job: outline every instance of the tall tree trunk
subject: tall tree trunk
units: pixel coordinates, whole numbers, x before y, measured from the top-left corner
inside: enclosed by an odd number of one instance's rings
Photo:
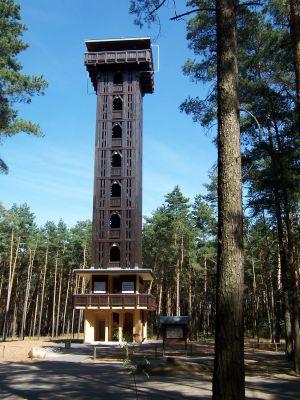
[[[258,338],[258,308],[257,291],[256,276],[255,267],[255,263],[253,257],[252,258],[252,273],[253,277],[252,290],[252,313],[253,333],[253,337],[255,337],[255,334]]]
[[[20,241],[20,237],[18,237],[15,252],[15,256],[13,252],[14,248],[14,230],[12,229],[11,239],[10,252],[9,270],[8,285],[8,291],[7,295],[5,311],[3,329],[3,341],[7,340],[6,339],[7,333],[7,323],[9,310],[10,306],[11,296],[13,285],[15,275],[15,271],[17,263]]]
[[[216,312],[215,352],[213,384],[213,400],[243,400],[245,396],[243,302],[244,283],[243,262],[243,221],[240,136],[238,88],[237,49],[236,16],[237,0],[216,0],[217,30],[217,76],[218,98],[218,252],[217,275]]]
[[[71,331],[72,336],[74,339],[74,330],[75,314],[75,310],[73,307],[72,314]],[[79,279],[78,275],[76,275],[75,280],[75,287],[74,294],[77,294],[78,292]]]
[[[30,292],[32,275],[32,271],[37,247],[37,241],[35,247],[33,250],[29,249],[30,255],[28,268],[27,275],[26,289],[24,303],[22,321],[21,328],[21,332],[20,336],[24,339],[24,337],[26,333],[26,325],[28,308],[28,304]]]
[[[293,56],[295,74],[296,82],[296,93],[297,111],[298,133],[300,133],[300,15],[299,6],[300,8],[299,0],[289,0],[290,8],[290,31],[292,40]]]
[[[36,329],[37,315],[38,309],[39,297],[39,293],[37,293],[36,298],[35,305],[34,316],[33,327],[32,336],[35,337],[36,333]]]
[[[298,373],[300,373],[300,332],[299,311],[298,296],[297,273],[297,267],[295,263],[295,254],[294,235],[291,218],[291,210],[289,198],[289,191],[284,182],[280,182],[280,187],[282,194],[283,213],[286,230],[286,234],[287,250],[286,254],[288,289],[288,299],[290,307],[293,348],[294,369]],[[281,137],[274,111],[272,99],[269,99],[272,111],[273,123],[275,134],[276,142],[279,154],[277,154],[273,143],[273,139],[271,129],[269,129],[269,139],[271,150],[272,165],[276,173],[276,166],[278,165],[282,174],[285,170],[285,166],[282,162],[280,155],[284,150],[284,143]],[[299,18],[299,2],[291,0],[291,3],[298,7],[298,11],[294,10],[296,19],[295,23],[296,25],[294,34],[298,37],[292,39],[297,42],[293,46],[297,48],[298,58],[295,62],[296,66],[297,96],[298,118],[298,133],[300,133],[300,105],[299,100],[300,96],[299,87],[300,82],[298,74],[300,71],[300,41]],[[279,193],[277,195],[279,199]]]
[[[172,304],[171,300],[170,287],[167,287],[166,300],[166,307],[167,315],[170,316],[172,315]]]
[[[207,335],[208,335],[209,329],[209,319],[208,300],[208,281],[207,276],[208,278],[207,269],[207,260],[205,256],[204,261],[204,288],[203,293],[204,297],[203,314],[203,333]]]
[[[179,316],[180,316],[180,275],[179,258],[176,263],[176,315]]]
[[[48,262],[48,256],[49,248],[48,244],[46,249],[45,256],[45,260],[44,265],[43,278],[42,289],[41,298],[40,311],[39,315],[38,334],[38,338],[40,338],[41,332],[41,326],[43,311],[44,298],[45,290],[46,275]]]
[[[277,258],[277,272],[275,278],[274,276],[276,290],[275,295],[275,308],[276,328],[275,341],[276,343],[280,342],[281,336],[281,328],[282,310],[280,298],[281,298],[281,292],[282,288],[281,283],[281,266],[279,250],[279,246],[277,246],[278,255]]]
[[[285,243],[285,235],[283,223],[282,201],[279,189],[279,183],[275,180],[273,189],[274,209],[277,227],[278,244],[279,248],[281,269],[282,289],[282,294],[284,311],[285,329],[286,353],[290,360],[294,355],[294,344],[292,332],[291,298],[291,284],[289,263]],[[270,148],[270,153],[272,169],[274,176],[276,178],[278,169],[277,163],[279,162],[280,168],[281,170],[281,163],[279,158],[276,154],[276,150],[274,146],[271,128],[268,131],[268,136]],[[275,126],[275,133],[278,147],[281,148],[281,141],[279,137],[279,133],[277,127],[277,122],[273,117],[273,126]],[[273,106],[270,100],[271,109]]]
[[[286,191],[284,191],[284,200],[285,222],[287,234],[288,244],[288,260],[289,272],[290,286],[291,290],[290,293],[291,297],[290,299],[292,310],[292,330],[294,342],[294,368],[296,373],[300,374],[300,328],[299,315],[298,292],[299,290],[297,282],[297,271],[298,267],[295,261],[295,255],[294,236],[291,219],[291,213],[288,198]]]
[[[159,333],[160,335],[159,329],[160,323],[159,318],[162,313],[162,304],[163,286],[163,277],[161,277],[158,289],[158,304],[156,320],[156,326],[157,340],[159,337]]]
[[[70,270],[68,278],[66,294],[65,301],[64,309],[63,314],[62,332],[63,336],[65,333],[65,325],[66,317],[68,302],[69,292],[70,284],[72,273]]]
[[[55,332],[56,337],[58,336],[59,332],[60,309],[61,297],[62,280],[62,276],[63,272],[61,267],[59,278],[59,285],[58,302],[57,307],[56,324],[56,334]]]
[[[192,269],[191,265],[189,265],[188,276],[188,313],[190,324],[192,320]]]
[[[51,336],[54,337],[55,331],[55,319],[56,313],[55,315],[56,301],[57,282],[57,277],[58,261],[58,257],[59,251],[57,250],[55,262],[54,280],[53,297],[52,316],[52,331]]]
[[[0,301],[2,296],[2,291],[4,279],[4,269],[2,269],[1,277],[0,286]]]
[[[19,300],[18,296],[19,290],[18,291],[19,284],[19,280],[17,275],[16,280],[16,292],[14,304],[13,319],[12,327],[11,331],[11,335],[12,337],[16,337],[17,335],[17,320],[18,308]]]

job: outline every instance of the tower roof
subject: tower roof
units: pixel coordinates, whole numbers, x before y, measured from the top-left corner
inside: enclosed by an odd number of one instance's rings
[[[112,51],[128,50],[128,49],[132,50],[136,50],[151,49],[151,41],[150,37],[143,37],[141,38],[118,38],[98,39],[94,39],[86,40],[85,42],[88,52]]]

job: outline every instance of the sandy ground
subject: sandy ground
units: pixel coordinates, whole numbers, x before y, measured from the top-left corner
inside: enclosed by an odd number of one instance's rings
[[[6,361],[21,362],[31,361],[28,356],[29,351],[34,347],[42,347],[55,346],[56,344],[49,339],[37,340],[32,340],[27,339],[23,340],[12,340],[5,342],[0,342],[0,362]]]

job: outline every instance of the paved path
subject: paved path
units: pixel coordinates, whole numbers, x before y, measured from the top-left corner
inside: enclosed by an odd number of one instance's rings
[[[112,400],[136,400],[132,377],[128,375],[120,363],[111,361],[94,363],[92,359],[92,348],[85,346],[72,346],[72,350],[65,353],[62,348],[49,349],[49,353],[46,360],[21,363],[0,363],[0,399],[50,400],[54,399],[89,400],[97,399]],[[148,379],[142,376],[137,377],[137,382],[139,394],[139,400],[196,399],[211,399],[211,380],[209,376],[200,375],[196,377],[166,377],[152,376]],[[247,399],[268,400],[300,400],[300,379],[285,375],[280,377],[255,376],[247,377],[246,384],[246,393]],[[209,357],[204,356],[202,361],[211,361]]]

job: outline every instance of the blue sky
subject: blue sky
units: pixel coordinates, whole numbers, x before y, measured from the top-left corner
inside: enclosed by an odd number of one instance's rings
[[[160,49],[160,69],[155,76],[155,94],[144,96],[143,157],[143,215],[148,215],[163,202],[165,194],[169,192],[178,184],[185,195],[192,199],[197,193],[203,192],[203,183],[207,182],[207,173],[216,159],[216,150],[212,143],[213,132],[205,132],[200,126],[193,123],[190,117],[179,112],[179,103],[189,95],[205,96],[205,88],[201,85],[196,85],[183,76],[181,67],[187,57],[193,56],[187,47],[184,22],[172,22],[168,20],[172,10],[163,10],[161,35],[157,38],[158,30],[156,26],[140,29],[133,24],[134,17],[128,14],[129,0],[25,0],[20,1],[23,20],[28,28],[24,38],[31,46],[20,56],[26,73],[44,74],[50,85],[44,97],[35,97],[30,105],[21,105],[20,116],[39,123],[44,133],[44,138],[36,138],[21,134],[6,140],[0,148],[2,158],[10,165],[9,175],[0,175],[1,201],[6,208],[15,203],[27,202],[36,215],[38,225],[50,220],[57,221],[61,218],[69,225],[74,225],[76,221],[91,218],[92,206],[95,117],[96,97],[90,84],[83,63],[86,39],[105,38],[151,36]]]

